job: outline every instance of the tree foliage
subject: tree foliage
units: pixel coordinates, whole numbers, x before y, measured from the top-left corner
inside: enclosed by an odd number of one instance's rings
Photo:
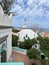
[[[49,57],[49,37],[44,37],[43,39],[40,35],[37,39],[39,40],[40,48],[42,52],[46,54],[47,57]]]
[[[9,15],[10,14],[10,10],[12,5],[14,1],[15,0],[2,0],[0,3],[2,5],[4,12],[5,13]]]
[[[21,48],[30,49],[32,45],[32,43],[30,39],[26,40],[25,41],[20,43],[19,47]]]
[[[18,38],[18,36],[12,35],[12,46],[17,46]]]
[[[28,50],[27,53],[28,57],[31,59],[39,59],[40,53],[38,50],[33,48],[32,50],[32,48]]]
[[[24,42],[20,42],[19,47],[23,49],[26,49],[25,44]]]
[[[13,28],[12,31],[12,32],[16,33],[20,31],[18,30]]]
[[[24,49],[28,49],[27,50],[31,48],[32,46],[33,45],[37,43],[35,39],[29,39],[25,40],[25,41],[20,43],[19,47]]]
[[[42,51],[43,52],[49,57],[49,37],[48,39],[47,37],[43,39],[42,43],[40,43],[41,48],[40,46],[40,48]]]

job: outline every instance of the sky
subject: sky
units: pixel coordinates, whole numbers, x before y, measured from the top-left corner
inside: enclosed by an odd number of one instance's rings
[[[12,20],[13,18],[13,26],[16,27],[22,27],[24,23],[24,22],[26,18],[26,24],[28,28],[38,27],[43,28],[49,28],[49,0],[15,0],[13,5],[11,11],[14,12],[15,16],[13,16]]]

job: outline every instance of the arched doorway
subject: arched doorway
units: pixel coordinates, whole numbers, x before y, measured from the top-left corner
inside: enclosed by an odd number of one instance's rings
[[[0,54],[1,58],[0,59],[1,61],[0,62],[6,62],[7,60],[7,49],[6,51],[7,47],[7,36],[3,36],[5,37],[0,38]]]
[[[2,45],[1,52],[1,62],[6,62],[7,58],[6,60],[7,53],[6,55],[5,43]]]

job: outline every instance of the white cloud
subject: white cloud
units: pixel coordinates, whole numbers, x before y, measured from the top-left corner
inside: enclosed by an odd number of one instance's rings
[[[47,18],[49,18],[49,12],[46,14]]]
[[[23,2],[24,0],[18,0],[18,4],[15,4],[13,9],[11,10],[17,13],[19,16],[22,16],[23,15],[25,18],[26,16],[32,16],[35,17],[37,14],[38,16],[43,16],[43,15],[47,17],[49,17],[49,12],[47,10],[45,10],[46,8],[45,9],[42,7],[42,5],[47,6],[49,7],[49,0],[28,0],[27,4],[28,6],[26,6],[26,9],[25,9],[25,6],[26,4],[24,4],[24,2]],[[47,13],[45,14],[45,12]],[[21,5],[20,4],[21,4]],[[25,9],[25,10],[24,9]]]
[[[22,0],[18,0],[18,3],[22,3],[24,1]]]
[[[27,4],[30,5],[33,3],[33,0],[29,0]]]
[[[24,11],[23,12],[24,17],[29,16],[31,12],[32,11],[28,8]]]
[[[19,15],[19,14],[22,15],[20,14],[24,11],[23,10],[20,5],[14,4],[14,5],[11,11],[14,12]]]
[[[41,0],[40,3],[40,5],[44,5],[49,6],[49,0]]]

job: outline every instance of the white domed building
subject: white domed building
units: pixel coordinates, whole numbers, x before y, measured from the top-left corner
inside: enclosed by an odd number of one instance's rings
[[[27,27],[25,23],[27,22],[25,22],[22,28],[22,30],[20,30],[17,34],[19,38],[18,41],[24,41],[26,39],[30,39],[37,38],[38,34],[37,36],[37,32],[36,34],[33,30],[29,29],[27,29]]]
[[[26,39],[32,39],[37,37],[38,35],[33,31],[29,29],[22,29],[21,31],[17,33],[18,37],[19,37],[19,41],[24,41]]]

